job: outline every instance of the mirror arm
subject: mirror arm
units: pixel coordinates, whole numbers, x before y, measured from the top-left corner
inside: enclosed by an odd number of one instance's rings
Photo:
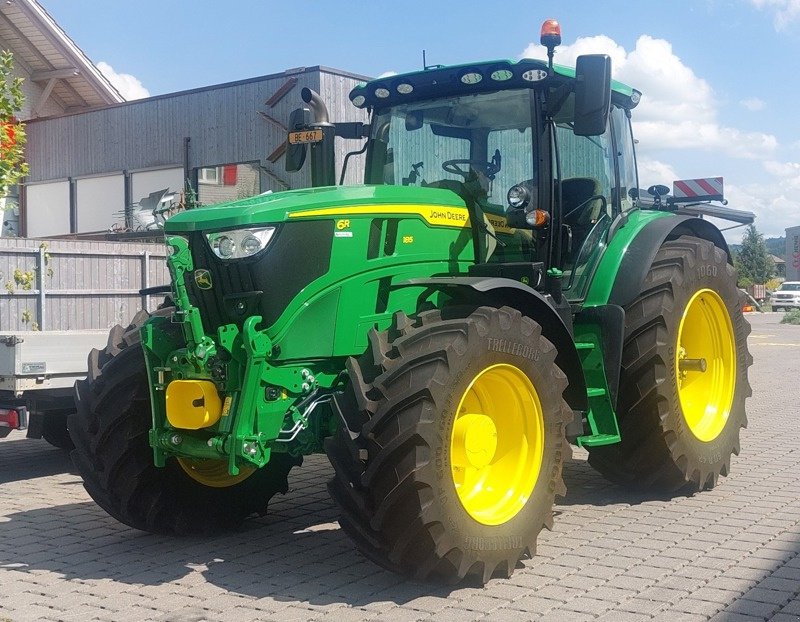
[[[341,138],[350,139],[359,139],[369,137],[371,130],[371,124],[359,122],[336,122],[334,125],[336,129],[336,135]]]

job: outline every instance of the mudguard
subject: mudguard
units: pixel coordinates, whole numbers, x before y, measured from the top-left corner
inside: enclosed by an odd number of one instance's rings
[[[648,210],[638,210],[625,217],[618,217],[612,225],[608,245],[595,272],[583,306],[592,307],[610,304],[625,307],[640,293],[646,276],[659,249],[665,241],[675,239],[683,235],[689,235],[705,239],[726,252],[728,261],[732,262],[731,254],[721,232],[711,223],[692,216],[678,215],[668,212]]]
[[[640,293],[646,276],[659,249],[665,241],[675,239],[683,235],[689,235],[708,240],[726,252],[729,262],[733,263],[731,254],[722,234],[714,225],[702,219],[686,216],[678,216],[658,219],[647,224],[630,243],[620,265],[607,303],[624,307]]]
[[[499,277],[433,277],[429,278],[413,279],[399,283],[394,287],[413,286],[423,286],[448,293],[459,301],[497,307],[508,306],[515,308],[541,325],[543,334],[557,349],[556,363],[568,378],[569,384],[564,393],[564,398],[573,410],[586,411],[588,407],[585,382],[579,356],[574,344],[571,329],[562,318],[552,298],[548,295],[544,295],[522,283],[511,279]]]

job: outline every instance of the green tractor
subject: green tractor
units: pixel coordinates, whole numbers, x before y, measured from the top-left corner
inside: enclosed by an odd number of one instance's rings
[[[728,471],[746,420],[748,333],[730,254],[719,229],[667,199],[648,206],[639,193],[630,117],[641,93],[610,78],[610,59],[599,54],[579,57],[575,70],[552,65],[552,51],[560,35],[544,33],[551,60],[500,61],[441,67],[374,80],[351,91],[353,105],[371,111],[370,123],[332,123],[319,96],[304,89],[305,106],[293,113],[286,167],[297,170],[309,159],[315,188],[270,194],[179,214],[166,223],[171,298],[152,315],[140,311],[130,327],[112,329],[106,348],[89,356],[89,376],[77,385],[77,412],[69,421],[75,461],[92,498],[116,519],[137,529],[164,534],[212,533],[264,512],[273,494],[287,491],[287,475],[307,454],[326,452],[334,468],[328,490],[340,510],[340,525],[365,556],[386,568],[418,578],[454,582],[510,575],[521,558],[534,553],[538,532],[552,524],[554,496],[566,493],[561,472],[572,442],[588,450],[590,464],[613,482],[645,490],[708,490]],[[365,138],[365,185],[335,186],[334,137]],[[717,216],[734,212],[715,206]]]

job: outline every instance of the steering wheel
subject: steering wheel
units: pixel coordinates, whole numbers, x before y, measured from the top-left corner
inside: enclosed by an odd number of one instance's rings
[[[465,159],[452,159],[443,162],[442,167],[444,171],[453,174],[460,175],[466,178],[470,175],[469,171],[461,168],[461,165],[471,166],[477,170],[481,171],[488,176],[496,174],[499,171],[493,163],[477,160]]]
[[[597,200],[601,200],[601,213],[605,213],[607,209],[607,201],[604,195],[594,195],[589,198],[581,203],[562,217],[562,220],[565,221],[572,216],[585,208],[592,202]]]

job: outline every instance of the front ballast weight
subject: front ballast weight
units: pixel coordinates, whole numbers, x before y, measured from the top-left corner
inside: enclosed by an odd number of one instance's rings
[[[225,461],[229,476],[238,476],[243,468],[260,468],[269,463],[272,452],[302,454],[304,445],[314,445],[313,439],[304,439],[302,433],[312,427],[319,428],[324,422],[312,425],[311,417],[317,407],[327,402],[339,378],[337,374],[314,370],[308,365],[274,366],[267,361],[273,353],[273,344],[266,332],[257,328],[263,319],[256,315],[247,318],[240,327],[232,323],[219,327],[215,340],[205,334],[198,310],[190,302],[184,277],[195,269],[186,239],[173,235],[167,240],[173,251],[167,262],[173,279],[176,308],[170,317],[153,317],[141,327],[140,332],[148,375],[153,424],[149,434],[155,465],[162,468],[169,457]]]
[[[201,364],[193,354],[191,346],[169,352],[165,357],[160,344],[169,343],[169,333],[177,324],[166,318],[154,318],[142,327],[141,333],[150,384],[154,426],[150,431],[150,441],[156,466],[162,467],[170,456],[197,459],[226,460],[229,476],[238,475],[243,467],[264,467],[273,451],[293,453],[309,441],[302,436],[303,432],[317,426],[311,418],[321,412],[318,407],[331,401],[337,377],[322,373],[322,381],[332,386],[320,386],[319,375],[307,367],[274,367],[268,364],[267,357],[272,350],[270,339],[256,327],[262,318],[254,316],[245,321],[241,333],[235,325],[221,326],[214,357]]]
[[[270,339],[256,327],[262,319],[254,315],[245,321],[241,331],[234,324],[219,328],[218,344],[213,358],[201,363],[194,355],[191,345],[165,353],[164,348],[176,324],[168,318],[154,318],[140,329],[148,371],[154,424],[149,434],[156,466],[163,467],[170,456],[196,459],[225,460],[230,476],[238,475],[243,467],[264,467],[274,451],[295,453],[304,442],[301,433],[315,426],[312,419],[320,406],[330,401],[338,378],[322,372],[316,374],[306,366],[278,367],[269,365],[266,358],[272,351]],[[332,386],[320,386],[320,377],[324,383]]]

